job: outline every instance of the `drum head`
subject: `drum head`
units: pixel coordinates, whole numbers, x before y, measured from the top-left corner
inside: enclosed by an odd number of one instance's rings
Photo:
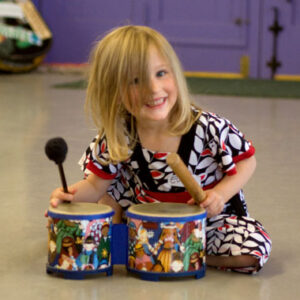
[[[202,208],[198,206],[179,203],[150,203],[148,204],[140,204],[132,206],[128,209],[127,216],[129,217],[141,219],[149,219],[156,220],[154,219],[160,220],[158,219],[182,220],[187,218],[191,220],[200,218],[206,216],[206,211]]]
[[[72,203],[62,203],[56,208],[49,206],[48,213],[49,217],[65,219],[92,219],[103,218],[113,216],[114,212],[110,206],[102,204],[92,203],[88,203],[74,202]]]

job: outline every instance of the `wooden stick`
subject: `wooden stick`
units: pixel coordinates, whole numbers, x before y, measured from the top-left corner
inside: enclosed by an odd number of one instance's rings
[[[190,194],[197,204],[199,204],[204,201],[206,197],[205,193],[201,187],[192,175],[185,164],[184,164],[179,155],[175,153],[172,153],[167,156],[167,162],[174,172],[184,185],[186,189]]]

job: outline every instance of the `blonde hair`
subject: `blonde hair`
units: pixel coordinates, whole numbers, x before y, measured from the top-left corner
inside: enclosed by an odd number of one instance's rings
[[[148,78],[148,56],[150,46],[154,46],[160,54],[169,64],[174,76],[178,91],[178,98],[170,115],[169,130],[170,134],[175,135],[182,135],[188,131],[197,117],[191,111],[191,104],[187,86],[182,70],[181,65],[172,47],[166,39],[158,32],[148,27],[128,25],[111,30],[104,38],[97,43],[91,54],[90,68],[85,107],[86,111],[91,117],[99,132],[99,140],[104,134],[106,138],[109,156],[108,162],[118,162],[128,159],[130,152],[134,148],[136,141],[136,131],[134,118],[125,108],[122,100],[129,102],[129,105],[133,105],[130,100],[130,86],[136,77],[139,81],[138,87],[143,95],[149,94],[150,90]]]

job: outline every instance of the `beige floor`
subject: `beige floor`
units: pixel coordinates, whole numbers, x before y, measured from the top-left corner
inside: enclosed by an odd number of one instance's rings
[[[69,149],[65,170],[68,182],[72,182],[81,178],[82,174],[76,162],[95,133],[85,119],[82,111],[84,91],[51,88],[52,84],[80,79],[79,75],[45,74],[32,73],[23,75],[0,75],[0,186],[1,198],[0,221],[1,227],[0,268],[0,298],[8,300],[13,299],[153,299],[252,299],[276,300],[289,299],[297,299],[300,291],[300,242],[299,238],[300,220],[300,204],[298,191],[300,162],[300,141],[299,137],[300,117],[300,100],[274,99],[265,99],[197,96],[196,100],[205,108],[223,115],[235,123],[256,145],[258,166],[255,174],[245,189],[251,214],[263,223],[273,239],[273,249],[271,257],[264,269],[257,276],[250,276],[223,272],[208,268],[206,276],[202,279],[164,280],[160,282],[151,282],[143,281],[127,273],[123,266],[116,266],[112,277],[99,276],[95,278],[79,281],[66,280],[45,274],[45,269],[47,254],[47,241],[46,220],[43,215],[48,205],[49,194],[60,182],[55,164],[47,159],[44,153],[45,142],[50,138],[56,136],[63,136],[68,143]]]

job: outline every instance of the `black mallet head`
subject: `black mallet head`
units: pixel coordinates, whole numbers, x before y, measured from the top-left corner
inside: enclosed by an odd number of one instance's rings
[[[46,154],[49,159],[54,161],[57,164],[62,164],[64,161],[65,160],[68,149],[67,145],[64,139],[60,137],[49,139],[45,146],[45,150]]]
[[[53,160],[58,166],[62,184],[64,191],[64,192],[68,193],[67,185],[64,173],[62,164],[65,160],[68,149],[67,145],[64,139],[60,137],[49,139],[45,146],[45,150],[46,154],[50,160]]]

